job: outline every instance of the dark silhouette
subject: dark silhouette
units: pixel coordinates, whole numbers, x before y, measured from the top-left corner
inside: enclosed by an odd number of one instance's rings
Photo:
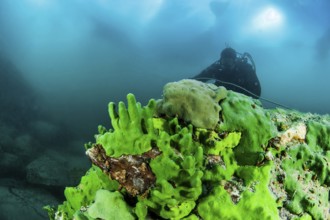
[[[233,48],[227,47],[221,52],[221,56],[219,60],[212,64],[204,70],[199,74],[192,78],[204,82],[211,80],[211,79],[215,80],[214,84],[218,86],[223,86],[230,90],[244,94],[250,96],[254,98],[259,98],[261,92],[261,88],[256,72],[255,66],[252,57],[248,53],[238,56],[237,52]]]

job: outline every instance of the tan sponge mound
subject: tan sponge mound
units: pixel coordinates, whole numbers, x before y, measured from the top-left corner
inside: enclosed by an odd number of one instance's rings
[[[195,126],[201,128],[212,129],[216,126],[219,121],[219,113],[221,109],[219,101],[223,99],[227,96],[227,90],[223,87],[218,87],[214,85],[201,82],[196,80],[189,79],[185,79],[177,82],[172,82],[165,85],[163,89],[163,99],[157,101],[157,109],[158,113],[165,114],[168,116],[177,116],[187,122],[191,122]]]

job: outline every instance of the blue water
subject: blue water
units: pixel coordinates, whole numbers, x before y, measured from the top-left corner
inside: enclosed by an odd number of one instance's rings
[[[312,1],[240,1],[184,1],[146,0],[133,3],[135,1],[78,1],[25,0],[18,2],[7,0],[2,0],[0,10],[1,32],[0,45],[1,51],[17,66],[32,85],[43,97],[50,114],[71,126],[84,127],[81,131],[88,135],[92,127],[106,119],[106,107],[108,102],[123,100],[128,92],[133,92],[141,102],[160,97],[163,85],[167,82],[189,77],[198,73],[219,57],[220,51],[228,44],[238,51],[251,53],[256,63],[258,76],[262,86],[262,97],[269,99],[298,110],[323,114],[330,112],[330,103],[327,96],[330,92],[328,84],[330,78],[329,49],[330,51],[329,1],[324,0]]]
[[[138,0],[95,0],[91,1],[83,0],[1,0],[0,9],[0,97],[1,104],[0,127],[1,132],[0,151],[8,156],[1,164],[0,180],[9,178],[22,183],[26,175],[24,166],[40,155],[49,148],[63,152],[71,147],[77,148],[73,151],[84,155],[83,142],[92,141],[99,124],[110,127],[107,106],[108,102],[125,101],[127,93],[133,93],[142,104],[146,104],[150,98],[161,99],[162,89],[166,83],[194,76],[219,58],[220,51],[228,45],[240,52],[249,52],[253,57],[262,89],[261,97],[303,112],[330,114],[330,13],[330,0],[275,0],[271,1],[235,0]],[[263,105],[267,108],[273,108],[277,106],[262,100]],[[13,166],[5,161],[15,158],[19,163]],[[21,153],[22,149],[35,149],[31,151]]]

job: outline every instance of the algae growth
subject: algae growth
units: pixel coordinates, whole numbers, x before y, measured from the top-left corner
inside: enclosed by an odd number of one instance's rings
[[[329,219],[330,155],[330,121],[329,117],[282,110],[283,109],[267,110],[263,109],[258,101],[246,96],[192,80],[183,80],[164,87],[164,98],[158,101],[152,100],[145,107],[137,102],[132,94],[127,95],[127,106],[121,101],[117,109],[114,103],[109,103],[109,113],[112,125],[111,129],[100,126],[96,141],[87,145],[86,153],[94,164],[82,179],[78,187],[67,187],[64,193],[67,201],[57,207],[46,207],[51,219],[245,219]]]

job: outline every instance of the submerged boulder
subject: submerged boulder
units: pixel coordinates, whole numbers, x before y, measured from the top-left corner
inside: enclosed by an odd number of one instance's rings
[[[216,96],[211,106],[203,106],[206,103],[196,99],[197,103],[188,101],[184,98],[180,99],[180,92],[174,102],[165,99],[160,101],[162,106],[171,105],[160,109],[155,100],[151,100],[147,106],[141,106],[132,94],[127,95],[127,107],[121,101],[117,110],[114,103],[109,103],[109,112],[112,125],[111,129],[100,126],[95,142],[86,145],[86,153],[94,164],[76,187],[67,187],[64,193],[67,201],[57,207],[46,206],[50,219],[112,219],[116,216],[128,219],[273,219],[330,219],[329,191],[330,187],[330,117],[280,109],[264,110],[258,101],[244,95],[229,91],[225,96]],[[209,117],[208,110],[213,111],[215,104],[219,115],[212,126],[194,123],[194,118]],[[191,110],[188,117],[182,113],[183,103],[185,109],[194,109],[199,101],[205,112]],[[182,89],[188,82],[184,80],[169,85]],[[196,94],[208,92],[202,89],[194,91]],[[206,93],[199,96],[204,98]]]
[[[37,101],[36,103],[37,96],[28,81],[24,77],[22,73],[16,68],[16,66],[2,55],[0,53],[0,109],[1,107],[0,116],[0,123],[10,125],[15,125],[15,129],[24,129],[28,122],[35,118],[37,111]]]

